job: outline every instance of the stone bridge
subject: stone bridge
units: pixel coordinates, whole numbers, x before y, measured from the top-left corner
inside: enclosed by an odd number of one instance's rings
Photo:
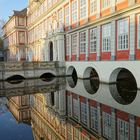
[[[41,79],[30,79],[24,80],[17,84],[12,84],[6,81],[0,81],[0,97],[10,97],[17,96],[28,95],[32,94],[41,93],[41,94],[54,92],[64,89],[65,89],[65,83],[66,85],[65,77],[57,77],[53,79],[51,80],[53,81],[44,81]]]
[[[64,76],[65,76],[65,63],[63,62],[55,61],[49,62],[45,61],[47,62],[1,62],[0,65],[0,80],[7,80],[7,79],[17,75],[22,77],[26,79],[35,78],[39,78],[44,74],[48,74],[46,73],[52,74],[52,75],[57,77]]]

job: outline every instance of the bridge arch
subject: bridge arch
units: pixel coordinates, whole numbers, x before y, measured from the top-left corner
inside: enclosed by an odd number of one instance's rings
[[[68,83],[71,88],[74,88],[76,86],[78,78],[76,69],[74,68],[76,67],[70,66],[67,71],[67,75],[71,77],[68,77],[67,79]]]
[[[24,80],[26,79],[22,76],[20,75],[14,75],[9,77],[5,80],[12,84],[16,84],[20,83]]]

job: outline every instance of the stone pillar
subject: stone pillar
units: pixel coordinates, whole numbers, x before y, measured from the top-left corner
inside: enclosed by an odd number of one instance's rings
[[[58,61],[65,61],[65,50],[64,39],[64,35],[65,34],[61,33],[57,35],[57,43],[58,57]]]
[[[134,116],[130,114],[129,119],[129,125],[130,123],[129,128],[130,132],[129,137],[130,135],[130,140],[134,140],[135,138],[135,121]]]
[[[112,0],[110,1],[111,3],[111,13],[114,13],[115,11],[116,0]]]
[[[111,60],[115,60],[116,56],[116,21],[115,20],[111,22]]]
[[[100,45],[101,39],[100,35],[101,33],[101,26],[99,24],[97,27],[97,56],[96,60],[99,61],[100,59],[100,47],[101,43]]]
[[[88,43],[89,39],[89,34],[87,29],[86,34],[86,61],[88,61],[89,57],[89,52],[88,49],[89,51],[88,45],[89,47]]]
[[[77,34],[77,46],[76,53],[77,51],[76,55],[77,53],[76,58],[77,62],[79,59],[80,46],[79,41],[80,37],[79,39],[79,31]]]
[[[57,55],[58,51],[57,48],[58,50],[57,45],[57,40],[53,39],[55,40],[52,42],[54,42],[53,49],[54,50],[53,55],[54,58],[52,59],[55,61],[57,61],[58,57],[58,53]]]
[[[97,103],[97,109],[98,121],[98,132],[101,136],[101,129],[102,131],[101,126],[101,112],[100,103]]]
[[[72,46],[71,35],[69,35],[69,61],[73,60],[72,59],[71,57],[72,55]]]
[[[45,41],[45,45],[46,47],[44,49],[45,61],[49,61],[49,41],[47,40]]]
[[[61,90],[60,92],[59,90],[59,114],[62,115],[66,115],[66,97],[65,90]]]
[[[134,60],[135,58],[135,27],[136,29],[135,24],[135,14],[131,14],[130,17],[130,49],[129,60]]]
[[[97,13],[96,17],[99,18],[100,18],[101,7],[100,4],[101,4],[100,0],[97,0]]]
[[[111,130],[112,134],[111,132],[112,137],[111,135],[112,140],[116,140],[116,118],[115,109],[114,108],[110,108],[112,109],[111,114],[111,126],[112,132]]]

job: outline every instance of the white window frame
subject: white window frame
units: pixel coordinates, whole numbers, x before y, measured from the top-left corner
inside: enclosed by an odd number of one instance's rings
[[[72,46],[71,44],[72,48],[71,47],[72,50],[72,55],[76,55],[77,51],[77,36],[78,38],[77,33],[76,33],[72,35],[71,38],[71,42]]]
[[[108,8],[109,6],[110,8],[111,0],[102,0],[102,8],[103,10]]]
[[[72,16],[72,23],[76,23],[78,19],[78,11],[77,0],[73,0],[75,1],[72,1],[72,14],[71,12]]]
[[[91,115],[90,120],[90,125],[91,129],[92,129],[97,132],[98,132],[98,124],[99,126],[98,117],[98,109],[96,107],[90,106],[90,117]]]
[[[102,52],[110,52],[111,50],[111,23],[107,23],[109,24],[102,25]]]
[[[58,16],[59,18],[58,17],[59,23],[60,26],[63,22],[63,10],[61,8],[58,12]]]
[[[68,4],[65,8],[65,26],[69,26],[69,13],[70,15],[69,10],[69,6]]]
[[[102,112],[103,124],[103,136],[104,136],[109,139],[113,138],[111,136],[112,131],[111,122],[111,118],[112,120],[111,114],[104,112]]]
[[[80,0],[80,19],[85,19],[87,15],[87,7],[86,9],[87,5],[87,0]]]
[[[92,28],[94,29],[90,29],[90,53],[96,53],[97,51],[97,28]]]
[[[123,139],[128,140],[129,138],[129,122],[126,121],[118,118],[117,121],[117,125],[118,135],[118,139]]]
[[[137,27],[137,48],[140,49],[140,13],[137,17],[137,22],[138,20]]]
[[[70,50],[69,52],[70,46],[70,37],[68,36],[66,36],[66,55],[70,55]]]
[[[80,54],[85,54],[86,52],[87,38],[87,32],[86,31],[82,31],[81,33],[80,31]]]
[[[125,19],[121,19],[117,21],[117,50],[123,50],[121,51],[125,50],[128,50],[129,48],[129,19],[127,18],[123,18]],[[128,25],[125,24],[126,22],[127,24]],[[120,25],[121,24],[123,25]]]
[[[90,15],[94,15],[97,11],[97,0],[90,0]]]
[[[140,127],[138,125],[137,127],[137,140],[139,140],[140,138]]]

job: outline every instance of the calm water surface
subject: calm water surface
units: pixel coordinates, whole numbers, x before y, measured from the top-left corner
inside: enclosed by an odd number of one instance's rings
[[[77,80],[77,79],[70,77],[65,78],[39,79],[26,80],[20,81],[0,82],[0,140],[94,140],[99,139],[122,140],[140,140],[140,113],[139,108],[140,94],[135,85],[130,82],[119,81],[115,84],[109,85],[99,83],[98,79]]]

